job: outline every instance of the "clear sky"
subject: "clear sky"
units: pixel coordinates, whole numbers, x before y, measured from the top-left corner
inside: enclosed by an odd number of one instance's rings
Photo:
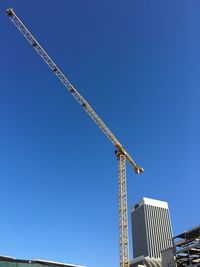
[[[170,0],[166,1],[154,0],[108,0],[95,1],[89,0],[33,0],[2,0],[0,4],[1,45],[0,56],[1,60],[0,85],[0,213],[0,254],[13,256],[19,258],[39,258],[80,264],[89,267],[103,267],[119,266],[118,217],[118,188],[117,161],[114,154],[114,148],[52,73],[10,21],[4,11],[11,6],[65,74],[106,123],[139,165],[145,167],[145,173],[137,177],[127,165],[129,220],[131,206],[143,196],[168,201],[170,209],[174,235],[200,223],[199,203],[200,181],[199,169],[200,163],[200,104],[200,15],[200,0]],[[132,251],[130,226],[130,250]]]

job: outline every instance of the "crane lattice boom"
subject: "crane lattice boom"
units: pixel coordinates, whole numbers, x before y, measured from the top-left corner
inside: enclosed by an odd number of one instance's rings
[[[46,63],[61,82],[77,101],[112,143],[116,149],[116,154],[118,158],[119,163],[118,167],[119,171],[119,217],[120,241],[120,267],[129,267],[129,262],[128,239],[128,230],[127,207],[126,184],[126,159],[137,174],[143,172],[143,168],[136,165],[132,158],[126,150],[120,143],[118,140],[85,99],[81,95],[70,82],[65,76],[55,63],[50,57],[17,16],[12,8],[7,9],[7,13],[10,19],[39,55]]]

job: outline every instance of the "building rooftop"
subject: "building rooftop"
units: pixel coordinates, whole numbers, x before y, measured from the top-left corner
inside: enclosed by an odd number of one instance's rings
[[[139,207],[143,205],[148,205],[152,206],[157,207],[168,209],[168,203],[164,201],[157,200],[144,197],[140,200],[140,201],[133,206],[131,211],[133,212],[135,210]]]
[[[12,267],[25,267],[28,265],[30,265],[30,267],[45,267],[43,266],[52,267],[83,267],[85,266],[70,264],[66,263],[62,263],[58,262],[44,260],[40,259],[26,260],[17,259],[12,257],[6,256],[1,256],[0,254],[0,267],[2,266],[3,267],[7,266]]]
[[[183,238],[187,237],[189,240],[189,238],[193,239],[191,238],[195,238],[199,237],[200,233],[200,225],[197,226],[187,230],[180,234],[174,237],[173,239],[179,238]]]

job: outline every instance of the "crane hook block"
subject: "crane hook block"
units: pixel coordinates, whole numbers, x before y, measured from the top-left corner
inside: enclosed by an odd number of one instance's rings
[[[12,9],[10,8],[6,10],[7,14],[9,17],[13,15]]]

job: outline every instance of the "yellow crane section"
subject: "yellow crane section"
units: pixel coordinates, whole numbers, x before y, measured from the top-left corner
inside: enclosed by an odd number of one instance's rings
[[[118,168],[119,190],[119,230],[120,252],[120,267],[130,267],[129,256],[128,229],[127,204],[126,174],[126,159],[134,170],[136,174],[142,173],[144,170],[135,163],[132,158],[127,151],[121,144],[118,140],[85,99],[81,95],[70,82],[65,76],[55,63],[49,56],[46,52],[22,22],[17,16],[12,8],[7,9],[7,14],[11,20],[17,28],[27,40],[38,54],[43,59],[60,81],[87,113],[96,124],[112,143],[116,147],[115,153],[118,159]]]

